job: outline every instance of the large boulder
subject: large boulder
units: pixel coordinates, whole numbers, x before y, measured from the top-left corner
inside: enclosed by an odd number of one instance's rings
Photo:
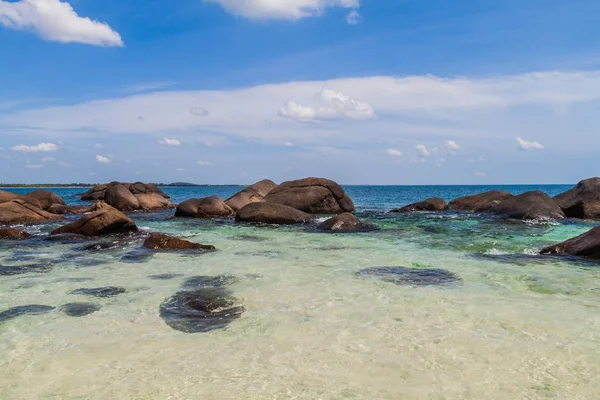
[[[219,196],[213,196],[197,199],[190,199],[183,202],[178,205],[176,211],[175,216],[180,217],[205,218],[209,218],[226,217],[231,216],[234,212]]]
[[[134,196],[137,200],[139,204],[139,208],[143,211],[156,210],[161,210],[175,208],[175,205],[170,202],[167,198],[165,198],[157,193],[141,193],[139,194],[134,194]]]
[[[81,200],[87,201],[91,201],[104,200],[105,192],[108,186],[107,184],[97,184],[99,185],[95,185],[86,192],[81,195]]]
[[[28,193],[27,196],[38,200],[42,209],[47,210],[50,206],[55,205],[66,205],[62,198],[56,194],[47,190],[35,190],[35,191]]]
[[[445,200],[441,198],[430,198],[420,202],[414,203],[401,208],[400,209],[392,210],[392,212],[404,212],[427,211],[442,211],[447,209],[447,204]]]
[[[89,214],[74,222],[52,231],[52,235],[72,233],[70,234],[78,234],[90,237],[112,234],[134,232],[138,230],[136,224],[128,217],[116,209],[103,203],[98,203],[96,206],[97,210]]]
[[[139,182],[133,183],[128,183],[112,182],[108,184],[96,185],[82,195],[81,199],[91,201],[102,200],[121,211],[150,211],[174,208],[174,205],[168,201],[169,197],[154,184],[147,184]]]
[[[272,180],[265,179],[250,186],[232,196],[224,202],[236,212],[245,206],[249,204],[263,201],[264,197],[277,186]]]
[[[61,216],[49,213],[22,200],[14,200],[9,202],[0,203],[0,224],[10,224],[33,223],[39,223],[51,221],[58,221],[66,219]]]
[[[571,218],[594,219],[600,219],[600,178],[596,177],[581,181],[572,189],[559,195],[554,198],[564,212],[566,216]]]
[[[11,192],[5,191],[0,190],[0,204],[3,203],[10,202],[14,200],[20,200],[26,203],[38,208],[42,208],[41,203],[36,199],[32,197]]]
[[[275,224],[283,224],[287,225],[304,223],[309,221],[313,218],[311,215],[291,207],[279,204],[260,202],[262,203],[251,203],[239,210],[236,216],[236,221]]]
[[[264,199],[265,202],[284,205],[309,213],[316,214],[340,214],[344,212],[352,212],[356,209],[351,199],[340,185],[330,180],[322,178],[307,178],[299,180],[285,182],[273,189]]]
[[[145,241],[143,246],[148,249],[158,251],[183,250],[195,250],[214,251],[215,247],[211,245],[204,245],[199,243],[195,243],[175,237],[160,233],[151,233]]]
[[[159,188],[155,184],[149,183],[136,182],[131,184],[123,184],[127,186],[131,193],[135,195],[140,194],[156,194],[164,198],[168,199],[171,197],[166,194]]]
[[[451,201],[448,205],[449,210],[472,212],[484,212],[500,203],[515,196],[505,191],[495,190],[486,192],[458,198]]]
[[[546,194],[540,191],[530,191],[511,198],[487,210],[487,212],[515,219],[539,219],[543,220],[554,219],[564,219],[565,215],[555,200],[550,197]]]
[[[112,206],[121,211],[134,211],[140,209],[140,205],[139,202],[134,195],[130,192],[128,188],[121,184],[118,183],[114,184],[110,184],[106,190],[105,193],[104,201],[108,204]]]
[[[0,239],[16,240],[25,239],[32,237],[32,235],[28,233],[18,229],[0,229]]]
[[[542,254],[571,255],[585,257],[593,259],[600,259],[600,227],[597,227],[579,236],[558,244],[544,248],[539,252]]]
[[[378,229],[375,225],[369,223],[365,223],[359,220],[357,217],[350,213],[342,213],[322,223],[317,228],[324,231],[335,232],[353,232],[370,231]]]

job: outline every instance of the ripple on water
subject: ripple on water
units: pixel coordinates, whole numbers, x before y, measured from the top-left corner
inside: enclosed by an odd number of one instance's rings
[[[357,276],[364,277],[374,277],[386,282],[394,283],[398,285],[421,286],[446,285],[463,281],[459,276],[449,271],[441,269],[426,269],[399,267],[375,267],[361,270],[356,273]]]

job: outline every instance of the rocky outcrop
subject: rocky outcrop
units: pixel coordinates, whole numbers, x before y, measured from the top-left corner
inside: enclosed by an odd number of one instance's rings
[[[190,199],[183,202],[178,205],[176,211],[175,216],[180,217],[203,218],[214,218],[231,216],[234,212],[219,196],[212,196],[198,199]]]
[[[318,229],[325,231],[334,232],[360,232],[376,230],[378,228],[374,225],[369,223],[365,223],[359,220],[357,217],[350,213],[342,213],[324,222],[318,226]]]
[[[592,219],[600,219],[600,178],[596,177],[581,181],[572,189],[555,197],[556,201],[562,209],[566,216],[571,218]]]
[[[0,239],[17,240],[26,239],[32,237],[32,235],[28,233],[18,229],[0,229]]]
[[[557,219],[564,219],[565,215],[555,200],[551,198],[546,194],[540,191],[531,191],[511,198],[487,210],[487,212],[515,219],[536,219],[540,220]]]
[[[249,204],[263,201],[264,197],[277,186],[273,181],[267,179],[256,183],[248,187],[229,198],[224,202],[236,212],[245,206]]]
[[[69,233],[80,234],[86,236],[98,236],[121,233],[134,232],[138,230],[136,224],[128,217],[116,209],[103,203],[100,203],[96,205],[97,210],[74,222],[52,231],[52,235]]]
[[[461,197],[451,201],[448,205],[449,210],[472,212],[484,212],[506,200],[514,197],[512,194],[504,191],[494,190],[479,194]]]
[[[58,221],[66,219],[61,216],[49,213],[22,200],[14,200],[8,202],[0,203],[0,224],[40,223],[51,221]]]
[[[47,210],[53,205],[67,205],[60,196],[47,190],[37,190],[27,194],[27,196],[35,199],[39,201],[42,209]]]
[[[284,205],[290,207],[309,213],[316,214],[340,214],[344,212],[352,212],[356,209],[351,199],[340,185],[330,180],[322,178],[306,178],[304,179],[285,182],[275,188],[264,198],[264,202]]]
[[[42,208],[42,206],[38,200],[32,197],[11,192],[5,191],[0,191],[0,204],[3,203],[10,202],[14,200],[20,200],[26,203],[38,208]]]
[[[291,207],[279,204],[267,203],[263,202],[261,203],[253,203],[246,206],[239,210],[236,216],[236,221],[275,224],[285,224],[287,225],[305,223],[312,219],[311,215]]]
[[[544,248],[540,252],[541,254],[570,255],[584,257],[594,259],[600,259],[600,227],[597,227],[579,236],[558,244]]]
[[[414,203],[401,208],[400,209],[392,210],[392,212],[404,212],[427,211],[441,211],[446,210],[448,206],[445,200],[441,198],[430,198],[420,202]]]
[[[216,250],[214,246],[210,245],[204,245],[199,243],[195,243],[175,237],[160,233],[151,233],[149,237],[145,241],[143,246],[148,249],[157,251],[188,250],[195,250],[212,251]]]
[[[169,197],[161,190],[153,184],[146,184],[139,182],[132,184],[128,183],[112,182],[105,185],[96,185],[87,192],[82,195],[82,200],[90,200],[92,201],[101,200],[121,211],[152,211],[172,208],[176,207],[168,201]]]

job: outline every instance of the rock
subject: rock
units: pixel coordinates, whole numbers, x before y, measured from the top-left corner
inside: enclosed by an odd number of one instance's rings
[[[104,201],[108,204],[120,211],[134,211],[140,209],[140,204],[136,197],[131,193],[127,187],[121,184],[117,183],[110,183],[105,192]]]
[[[581,181],[572,189],[555,197],[555,201],[559,204],[566,216],[570,218],[595,219],[600,219],[600,178],[596,177]]]
[[[0,265],[0,276],[9,276],[20,275],[30,273],[45,273],[51,271],[51,265],[46,263],[38,263],[40,264],[18,265],[9,265],[11,266],[4,265]]]
[[[190,290],[194,290],[207,287],[221,287],[230,285],[238,282],[239,280],[237,277],[229,275],[221,275],[219,276],[199,276],[191,277],[185,280],[182,285],[182,289]]]
[[[103,287],[101,288],[85,288],[74,290],[69,294],[78,295],[84,295],[96,297],[100,298],[104,298],[117,296],[126,292],[126,289],[119,287]]]
[[[401,267],[375,267],[358,271],[356,275],[362,277],[375,277],[387,282],[393,283],[399,285],[421,286],[444,285],[463,281],[462,279],[453,273],[442,269],[421,269]]]
[[[505,191],[493,190],[484,193],[462,197],[451,201],[448,205],[448,209],[451,210],[473,212],[483,212],[500,203],[515,196]]]
[[[232,209],[236,212],[245,206],[249,204],[263,201],[264,197],[277,186],[273,181],[267,179],[256,183],[248,187],[224,201]]]
[[[121,211],[139,211],[137,210],[149,211],[166,209],[175,207],[168,201],[169,197],[163,191],[153,184],[146,184],[141,182],[129,183],[112,182],[108,184],[96,185],[85,193],[81,195],[82,200],[91,200],[93,201],[102,200]]]
[[[0,229],[0,239],[6,239],[15,240],[31,238],[33,236],[32,235],[28,233],[18,229]]]
[[[445,200],[441,198],[430,198],[420,202],[414,203],[401,208],[400,209],[392,210],[392,212],[404,212],[427,211],[441,211],[446,210],[448,206]]]
[[[207,218],[214,218],[231,216],[234,212],[219,196],[212,196],[198,199],[190,199],[183,202],[178,205],[176,211],[175,216],[180,217]]]
[[[139,194],[134,194],[134,196],[137,200],[139,204],[139,208],[143,211],[150,211],[163,210],[175,208],[175,205],[173,204],[167,199],[156,193],[143,193]]]
[[[570,255],[584,257],[592,259],[600,259],[600,227],[597,227],[579,236],[558,244],[544,248],[539,252],[543,254]]]
[[[42,305],[27,305],[21,306],[14,307],[0,313],[0,322],[4,322],[11,319],[21,316],[26,315],[38,315],[47,313],[55,309],[54,307]]]
[[[70,303],[62,306],[61,309],[66,315],[73,317],[80,317],[85,316],[91,314],[100,310],[99,306],[93,303]]]
[[[50,206],[55,205],[60,205],[65,206],[66,204],[61,197],[47,190],[35,190],[35,191],[28,193],[27,196],[38,200],[40,203],[42,209],[47,210]]]
[[[135,263],[143,263],[150,260],[154,255],[154,253],[146,249],[138,249],[131,251],[121,257],[120,261],[124,263],[134,264]]]
[[[177,293],[163,302],[160,307],[160,315],[167,325],[176,330],[187,333],[194,333],[207,332],[212,330],[224,328],[236,319],[240,317],[245,310],[243,306],[239,305],[239,301],[235,298],[231,296],[231,292],[225,289],[216,287],[207,287],[192,291],[182,291]]]
[[[39,223],[51,221],[57,221],[64,220],[64,217],[49,213],[22,200],[13,200],[13,201],[2,203],[0,205],[0,224],[11,224],[34,223]]]
[[[364,223],[360,221],[357,217],[350,213],[342,213],[337,216],[326,221],[319,225],[318,229],[325,231],[338,232],[347,232],[370,231],[378,229],[375,225],[368,223]]]
[[[169,251],[170,250],[197,250],[212,251],[216,250],[214,246],[210,245],[205,245],[198,243],[194,243],[189,241],[159,233],[151,233],[149,237],[145,241],[143,246],[148,249],[153,250]]]
[[[153,280],[170,280],[179,277],[183,276],[182,274],[170,273],[166,273],[164,274],[160,274],[148,276],[148,278],[152,279]]]
[[[87,201],[91,201],[104,200],[105,194],[106,188],[107,190],[108,185],[104,184],[98,184],[100,185],[95,185],[86,192],[85,193],[81,195],[81,199]]]
[[[57,229],[51,232],[52,235],[70,233],[81,234],[87,236],[97,236],[121,233],[134,232],[138,230],[136,224],[128,217],[119,211],[111,207],[109,208],[104,205],[99,205],[100,209],[89,214],[74,222]]]
[[[345,212],[353,212],[355,209],[353,202],[340,185],[330,180],[319,178],[307,178],[299,180],[285,182],[273,189],[268,195],[263,198],[265,202],[284,205],[309,213],[316,214],[339,214]]]
[[[92,208],[88,206],[72,206],[56,204],[52,204],[47,210],[49,212],[53,214],[61,215],[70,214],[74,215],[77,214],[84,214],[92,211]]]
[[[503,216],[514,219],[536,219],[540,220],[557,219],[564,219],[565,215],[555,200],[551,198],[546,194],[540,191],[530,191],[511,198],[487,210],[487,212]]]
[[[309,214],[291,207],[283,205],[263,202],[264,203],[251,203],[239,210],[236,216],[236,221],[265,223],[272,224],[298,224],[310,221],[313,217]]]
[[[41,203],[36,199],[32,197],[11,192],[4,191],[0,190],[0,204],[3,203],[10,202],[14,200],[20,200],[37,208],[42,208]]]
[[[171,198],[166,194],[154,184],[148,183],[137,182],[132,184],[127,185],[131,193],[135,195],[140,194],[156,194],[166,199]]]

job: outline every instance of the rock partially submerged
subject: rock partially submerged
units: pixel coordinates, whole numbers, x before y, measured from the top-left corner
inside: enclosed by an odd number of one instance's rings
[[[66,219],[61,216],[49,213],[23,200],[16,199],[8,202],[0,203],[0,224],[11,224],[34,223],[41,223],[51,221],[58,221]]]
[[[472,212],[482,212],[486,211],[502,202],[514,197],[512,194],[505,191],[495,190],[490,191],[479,194],[462,197],[452,200],[448,205],[449,210]]]
[[[513,219],[534,220],[548,220],[553,219],[557,220],[564,219],[565,215],[555,200],[551,198],[546,194],[540,191],[530,191],[511,198],[487,210],[487,212]]]
[[[46,210],[53,205],[67,205],[62,198],[56,194],[47,190],[35,190],[35,191],[28,193],[27,196],[38,200],[42,209]]]
[[[441,269],[423,269],[400,267],[376,267],[364,269],[355,274],[360,277],[373,277],[378,278],[383,281],[393,283],[398,285],[421,286],[446,285],[461,282],[462,280],[459,276],[449,271]]]
[[[143,246],[148,249],[156,251],[170,251],[191,250],[212,251],[216,250],[214,246],[197,243],[192,242],[160,233],[151,233],[145,241]]]
[[[312,214],[340,214],[344,212],[353,212],[355,209],[352,199],[348,196],[340,185],[330,180],[322,178],[306,178],[303,179],[285,182],[270,191],[268,195],[264,197],[264,202],[283,205]]]
[[[597,227],[581,235],[558,244],[544,248],[539,252],[542,254],[567,255],[578,256],[593,259],[600,259],[600,227]]]
[[[13,229],[0,229],[0,239],[17,240],[27,239],[32,237],[32,235],[24,231],[17,229],[11,228]]]
[[[265,196],[277,186],[272,180],[265,179],[250,186],[230,197],[225,202],[233,211],[237,212],[245,206],[252,203],[262,202]]]
[[[175,216],[180,217],[203,218],[211,218],[228,217],[234,214],[234,212],[219,196],[211,196],[209,197],[194,199],[189,199],[179,204],[176,209]]]
[[[288,225],[305,223],[313,219],[312,215],[291,207],[279,204],[267,203],[266,202],[249,204],[239,210],[236,216],[236,221]]]
[[[600,178],[596,177],[581,181],[572,189],[559,195],[554,198],[562,209],[566,216],[570,218],[593,219],[600,219]]]
[[[404,212],[427,211],[440,211],[447,210],[448,206],[445,200],[441,198],[430,198],[416,203],[410,204],[397,210],[392,210],[392,212]]]
[[[372,224],[360,221],[357,217],[350,213],[342,213],[337,216],[330,219],[322,223],[317,228],[324,231],[335,232],[363,232],[377,230],[376,226]]]
[[[87,236],[99,236],[111,234],[126,233],[138,231],[136,224],[128,217],[114,208],[103,204],[98,204],[98,210],[91,213],[74,222],[52,231],[52,235],[70,233],[79,234]]]

